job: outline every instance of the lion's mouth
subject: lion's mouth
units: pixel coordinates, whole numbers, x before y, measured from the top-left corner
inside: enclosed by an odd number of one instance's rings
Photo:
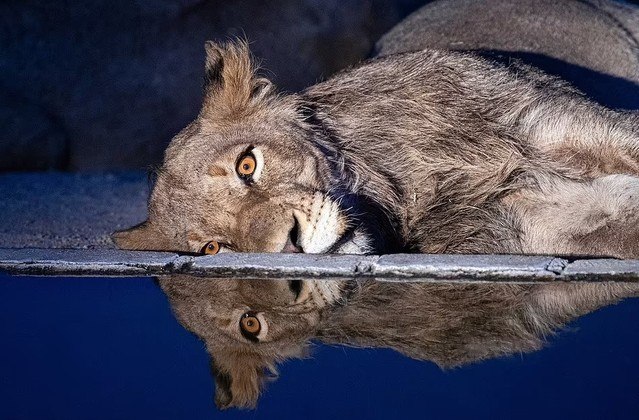
[[[326,252],[329,253],[339,253],[343,246],[354,239],[356,231],[356,227],[353,225],[348,227],[338,240],[333,243]]]
[[[285,244],[281,251],[283,253],[305,253],[304,249],[300,242],[301,234],[301,227],[296,216],[293,216],[294,222],[292,227],[289,233]],[[354,238],[356,229],[353,227],[348,227],[342,235],[331,245],[328,248],[325,252],[328,253],[338,253],[343,246]]]

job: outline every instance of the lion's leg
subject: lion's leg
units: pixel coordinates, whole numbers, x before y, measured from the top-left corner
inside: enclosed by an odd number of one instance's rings
[[[639,258],[639,177],[624,175],[610,175],[600,178],[581,182],[557,178],[543,180],[539,189],[530,189],[518,191],[506,198],[505,202],[516,216],[520,225],[521,249],[522,253],[545,254],[609,256],[624,258]]]
[[[639,175],[639,114],[617,112],[603,108],[579,98],[566,103],[550,102],[534,109],[522,119],[523,129],[530,134],[529,139],[549,158],[566,166],[576,169],[586,176],[593,178],[613,174]]]

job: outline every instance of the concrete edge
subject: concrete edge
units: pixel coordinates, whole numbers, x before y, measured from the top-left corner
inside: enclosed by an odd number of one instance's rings
[[[372,278],[382,280],[440,281],[481,281],[537,282],[554,281],[614,281],[639,282],[639,260],[591,259],[567,259],[549,256],[491,255],[397,254],[380,256],[348,255],[278,254],[236,254],[227,253],[214,256],[187,256],[171,253],[86,249],[0,249],[0,272],[11,275],[62,276],[100,276],[137,277],[179,274],[206,277],[231,278],[310,278],[317,279]]]

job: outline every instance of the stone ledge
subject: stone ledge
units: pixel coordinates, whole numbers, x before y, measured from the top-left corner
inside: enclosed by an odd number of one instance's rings
[[[342,255],[282,254],[222,254],[214,256],[187,256],[171,253],[123,251],[119,250],[41,249],[0,249],[0,272],[13,275],[62,276],[112,276],[133,277],[181,274],[205,277],[234,278],[306,278],[313,279],[370,278],[391,281],[497,281],[520,282],[567,281],[619,281],[634,282],[639,281],[639,260],[589,259],[570,260],[548,256],[492,255],[452,255],[400,254],[377,256]]]

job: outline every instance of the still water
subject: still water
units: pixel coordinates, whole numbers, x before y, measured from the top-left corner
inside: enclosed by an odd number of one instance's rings
[[[639,298],[627,299],[616,305],[609,304],[628,292],[587,286],[545,285],[532,289],[507,286],[462,286],[341,284],[329,290],[310,282],[231,281],[184,278],[161,279],[159,283],[148,279],[0,277],[0,399],[0,419],[227,418],[309,419],[316,418],[523,418],[636,419],[639,415]],[[213,401],[215,385],[211,375],[208,352],[214,353],[217,372],[230,368],[234,374],[261,371],[253,367],[277,354],[298,354],[305,340],[313,340],[305,359],[294,359],[278,364],[279,378],[268,381],[254,411],[218,410]],[[542,350],[533,351],[550,325],[565,323],[559,334],[548,336]],[[419,361],[384,347],[392,347],[412,356],[458,367],[442,370],[430,361]],[[246,324],[255,337],[239,329],[247,314],[259,324]],[[254,346],[264,349],[259,363],[255,362]],[[359,349],[321,342],[378,347]],[[593,313],[577,316],[598,307]],[[221,402],[229,404],[229,394]]]

